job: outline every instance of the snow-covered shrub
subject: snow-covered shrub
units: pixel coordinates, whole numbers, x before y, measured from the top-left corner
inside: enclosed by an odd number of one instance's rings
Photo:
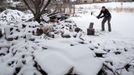
[[[41,29],[42,29],[44,34],[46,34],[53,31],[53,24],[49,23],[48,25],[47,23],[42,25],[41,24]]]
[[[8,40],[14,40],[15,39],[16,40],[22,38],[26,38],[36,35],[36,30],[39,26],[40,25],[36,22],[21,22],[23,23],[19,23],[10,25],[2,25],[4,29],[5,38]]]
[[[12,23],[21,22],[24,17],[25,17],[23,12],[16,10],[6,9],[8,10],[3,11],[0,15],[0,21],[3,21]]]
[[[53,30],[54,28],[54,33],[56,36],[59,35],[64,38],[78,37],[79,37],[84,34],[80,28],[79,29],[81,30],[77,31],[75,30],[78,29],[77,24],[76,26],[75,22],[70,19],[68,19],[63,21],[62,21],[54,25]],[[80,35],[79,36],[79,34],[80,34]]]

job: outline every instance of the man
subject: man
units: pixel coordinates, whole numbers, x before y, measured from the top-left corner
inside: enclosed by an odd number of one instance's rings
[[[98,16],[97,17],[99,19],[99,18],[103,18],[103,20],[102,20],[102,31],[105,31],[105,23],[106,23],[106,21],[108,21],[108,31],[111,32],[111,24],[110,21],[111,21],[111,15],[108,9],[105,8],[105,6],[103,6]],[[104,18],[103,18],[104,17]]]

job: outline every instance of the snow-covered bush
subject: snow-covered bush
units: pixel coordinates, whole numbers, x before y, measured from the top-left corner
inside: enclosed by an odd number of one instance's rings
[[[23,12],[16,10],[6,9],[8,10],[3,11],[0,15],[0,21],[4,21],[13,23],[17,22],[21,22],[23,19],[25,17]]]

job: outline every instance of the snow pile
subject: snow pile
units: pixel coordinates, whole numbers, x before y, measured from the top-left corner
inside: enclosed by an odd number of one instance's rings
[[[78,38],[68,38],[70,39],[63,38],[58,38],[51,40],[44,40],[44,38],[37,38],[36,37],[34,41],[28,40],[24,40],[22,39],[10,41],[2,40],[0,42],[4,46],[1,46],[0,55],[0,64],[1,62],[0,69],[0,74],[3,75],[7,75],[10,73],[11,75],[16,74],[31,75],[35,74],[40,75],[42,75],[44,72],[49,74],[50,75],[55,75],[55,74],[59,75],[63,75],[68,73],[84,75],[95,75],[99,72],[103,65],[103,62],[107,62],[105,64],[109,66],[111,68],[119,73],[120,73],[121,70],[123,70],[124,75],[126,73],[130,75],[133,75],[133,69],[134,61],[132,60],[134,57],[133,52],[134,54],[133,47],[134,43],[129,43],[129,41],[114,40],[110,40],[94,39],[93,38],[89,39],[85,37],[85,41],[82,40]],[[104,68],[108,75],[113,74],[106,67],[106,69]],[[125,66],[127,63],[129,66],[122,69],[119,68],[121,68]],[[72,72],[68,71],[71,70]]]
[[[19,39],[21,40],[15,40],[11,41],[1,40],[0,43],[1,43],[5,44],[1,47],[0,58],[0,68],[4,68],[2,69],[0,69],[0,75],[6,75],[10,74],[12,75],[17,74],[22,75],[20,74],[27,75],[31,75],[35,74],[40,75],[44,74],[44,72],[49,74],[50,75],[55,75],[55,74],[59,75],[63,75],[70,72],[67,72],[73,67],[72,73],[80,74],[89,75],[89,74],[96,75],[101,68],[102,66],[102,61],[97,59],[94,59],[94,54],[89,48],[84,45],[83,45],[78,42],[83,42],[79,39],[73,39],[71,38],[67,40],[67,39],[62,38],[51,40],[46,40],[38,38],[37,37],[34,41]],[[90,73],[89,70],[92,69],[92,70]],[[74,46],[70,45],[73,44],[74,44]],[[77,56],[76,54],[77,52]],[[46,42],[47,41],[49,42]],[[84,63],[86,64],[83,64]],[[5,72],[6,71],[8,72]]]
[[[58,36],[65,38],[69,38],[73,37],[77,38],[75,37],[82,38],[80,37],[85,35],[81,28],[79,28],[73,20],[69,19],[62,21],[55,25],[54,25],[53,29],[54,27],[54,33],[57,35],[54,37],[60,37]]]
[[[27,75],[33,75],[34,73],[38,75],[42,75],[36,70],[38,66],[34,67],[34,65],[37,65],[34,60],[33,53],[38,50],[40,51],[45,50],[45,47],[42,46],[37,44],[30,41],[20,40],[15,41],[17,40],[13,41],[10,43],[11,42],[6,43],[6,41],[0,41],[0,43],[2,43],[6,45],[6,44],[10,46],[8,47],[1,47],[1,50],[0,55],[1,53],[0,61],[1,65],[0,66],[0,75],[10,75],[8,74],[12,75],[17,74],[22,75],[20,74]],[[6,72],[3,71],[8,71]]]
[[[51,75],[54,75],[57,74],[57,75],[63,75],[67,73],[70,74],[68,71],[72,68],[73,68],[73,72],[76,73],[76,74],[79,73],[79,74],[89,75],[90,74],[96,75],[101,68],[102,66],[102,61],[98,61],[97,59],[95,59],[93,57],[94,56],[94,53],[89,51],[89,54],[87,49],[89,48],[84,46],[83,47],[79,46],[79,41],[81,43],[82,41],[79,38],[74,39],[73,35],[75,31],[75,27],[77,27],[76,24],[72,20],[67,20],[54,24],[54,33],[57,38],[55,38],[55,40],[44,40],[44,34],[43,35],[37,36],[35,35],[36,34],[36,29],[40,27],[39,24],[36,22],[21,22],[21,23],[3,24],[1,25],[5,29],[5,36],[1,38],[0,43],[0,63],[2,64],[0,65],[0,75],[8,75],[8,74],[14,75],[17,74],[20,75],[23,74],[23,75],[34,75],[34,74],[41,75],[47,73]],[[96,62],[95,64],[99,64],[94,68],[93,72],[88,72],[88,69],[90,69],[91,68],[86,66],[86,64],[83,64],[83,62],[88,61],[87,64],[90,66],[94,65],[94,63],[93,62]],[[70,37],[69,37],[70,39],[67,40],[66,38],[63,37],[66,37],[66,35],[69,35]],[[61,50],[62,53],[59,52],[55,52],[55,50]],[[48,26],[52,24],[48,24],[43,26]],[[84,57],[88,57],[88,58],[83,60]],[[92,62],[92,64],[88,64],[88,62]],[[81,49],[80,48],[86,49],[84,51]],[[78,52],[79,52],[76,56],[75,54]],[[77,60],[78,62],[76,62],[74,60]],[[77,49],[80,49],[80,50],[77,51]],[[76,32],[78,34],[79,32]],[[46,41],[49,41],[49,42],[46,42]],[[52,59],[52,60],[49,60],[49,59]],[[91,61],[88,61],[90,59]],[[55,66],[55,68],[52,67]],[[85,69],[85,71],[82,70]],[[76,46],[74,46],[75,44]],[[79,58],[81,58],[80,60]],[[93,59],[91,60],[91,58]],[[44,62],[46,62],[45,64]],[[55,65],[57,65],[56,67]],[[1,68],[3,68],[2,70]],[[5,71],[7,71],[6,73]],[[78,66],[81,65],[81,66]],[[68,36],[67,37],[68,38]]]
[[[4,34],[6,35],[4,35],[6,39],[12,41],[13,40],[17,40],[22,38],[27,39],[31,39],[32,37],[32,36],[36,35],[36,30],[39,26],[40,25],[36,22],[25,22],[27,23],[23,22],[25,23],[21,23],[9,25],[5,25],[3,26],[4,30]]]
[[[24,17],[25,19],[25,14],[23,12],[16,10],[6,9],[8,10],[3,11],[0,15],[0,21],[8,22],[12,22],[10,23],[14,22],[12,23],[19,22],[23,21]]]

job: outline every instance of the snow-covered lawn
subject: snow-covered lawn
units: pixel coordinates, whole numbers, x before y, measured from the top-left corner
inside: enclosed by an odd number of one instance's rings
[[[6,33],[6,39],[3,36],[0,40],[0,75],[46,75],[46,73],[49,75],[100,75],[101,72],[105,72],[109,75],[134,75],[134,32],[133,27],[134,29],[134,23],[133,21],[134,17],[134,13],[130,12],[118,12],[111,10],[112,18],[111,22],[112,26],[112,32],[104,31],[106,32],[101,32],[101,19],[98,20],[95,16],[91,15],[91,12],[94,12],[94,15],[97,15],[99,13],[99,9],[102,5],[106,5],[104,4],[99,3],[101,4],[80,5],[76,8],[82,7],[82,8],[79,12],[77,8],[76,15],[78,15],[74,17],[70,17],[68,20],[55,24],[56,33],[60,33],[59,34],[55,34],[55,38],[44,37],[44,35],[38,36],[33,35],[34,32],[35,34],[36,26],[38,29],[39,24],[36,22],[26,22],[24,21],[28,18],[25,13],[19,14],[21,12],[9,10],[11,12],[15,12],[8,16],[1,14],[0,17],[2,20],[0,23],[1,28],[6,28],[5,35]],[[90,22],[94,22],[94,27],[96,31],[94,36],[90,36],[86,35],[87,29],[89,26]],[[72,28],[75,24],[76,25],[82,29],[84,31],[77,33],[73,31],[75,30],[71,30],[67,29],[71,26]],[[119,6],[120,8],[120,3],[106,3],[107,8],[115,8]],[[130,8],[134,8],[134,3],[126,3],[125,2],[124,7]],[[65,33],[62,35],[70,35],[71,38],[64,38],[60,36],[61,31]],[[12,38],[15,40],[9,41],[5,40],[7,39],[8,38]],[[4,19],[8,18],[7,19],[6,21],[3,21],[3,15]],[[96,8],[90,8],[94,6]],[[10,23],[10,20],[12,20],[12,23]],[[9,28],[14,28],[12,29],[7,29]],[[74,36],[75,34],[76,38],[72,36]],[[11,32],[7,31],[11,30]],[[12,17],[15,16],[17,17]]]

